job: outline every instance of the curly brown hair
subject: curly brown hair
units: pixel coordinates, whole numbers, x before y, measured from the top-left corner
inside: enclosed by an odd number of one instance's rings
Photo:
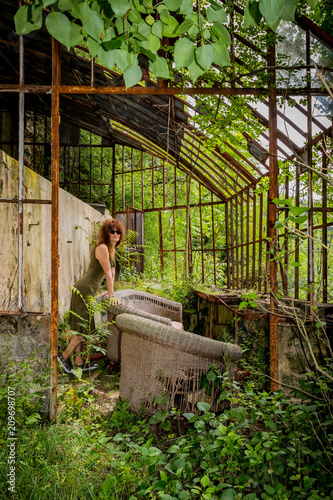
[[[121,231],[120,237],[117,243],[116,242],[116,247],[120,245],[123,241],[125,236],[125,229],[123,224],[119,221],[115,219],[108,219],[103,222],[100,228],[98,234],[98,239],[95,248],[104,243],[108,248],[111,252],[110,235],[110,230]]]

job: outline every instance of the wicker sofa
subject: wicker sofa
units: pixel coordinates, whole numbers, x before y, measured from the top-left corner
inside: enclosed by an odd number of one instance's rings
[[[114,363],[119,363],[121,360],[121,332],[115,323],[116,317],[120,314],[126,313],[142,317],[167,325],[171,326],[173,322],[182,322],[182,304],[148,293],[129,289],[115,292],[116,297],[121,300],[121,304],[117,306],[110,306],[108,309],[108,315],[109,329],[111,333],[107,341],[107,358]]]
[[[242,357],[242,350],[236,345],[224,343],[178,329],[182,319],[182,304],[134,290],[123,290],[116,293],[117,297],[121,299],[121,305],[108,307],[108,316],[110,335],[107,342],[107,357],[114,362],[121,362],[120,385],[120,396],[127,400],[133,409],[138,410],[142,408],[149,412],[155,411],[157,407],[170,409],[175,406],[182,411],[197,411],[196,402],[201,401],[208,401],[214,411],[218,406],[219,388],[211,383],[209,396],[200,386],[201,379],[209,370],[213,362],[221,372],[228,368],[233,373],[234,363]],[[154,402],[156,397],[163,398],[164,402],[156,405]]]
[[[172,326],[146,318],[131,314],[125,313],[116,316],[116,327],[122,333],[121,344],[122,358],[120,380],[120,396],[129,402],[134,411],[143,408],[149,412],[156,411],[156,407],[170,410],[173,406],[183,411],[197,412],[197,401],[207,401],[214,412],[219,408],[218,397],[221,389],[211,381],[209,395],[200,385],[201,379],[210,370],[210,366],[213,362],[220,371],[225,371],[228,366],[232,373],[235,361],[242,358],[242,351],[239,346],[221,342],[188,332],[177,329]],[[156,397],[165,399],[162,404],[156,404]]]

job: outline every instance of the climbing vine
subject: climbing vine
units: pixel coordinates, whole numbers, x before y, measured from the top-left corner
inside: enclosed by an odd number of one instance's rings
[[[25,35],[41,28],[45,18],[45,27],[50,34],[69,49],[82,43],[85,39],[91,57],[97,57],[106,68],[113,69],[115,65],[123,74],[126,87],[130,87],[138,83],[143,76],[138,60],[140,54],[147,58],[149,71],[157,77],[167,79],[171,78],[171,69],[188,71],[193,83],[215,65],[222,67],[231,65],[228,47],[232,41],[226,25],[232,8],[232,1],[221,2],[213,0],[68,0],[33,0],[20,7],[15,16],[16,33]],[[296,7],[304,4],[304,0],[249,0],[245,4],[243,28],[247,29],[263,23],[274,31],[281,20],[294,20]],[[318,9],[319,0],[306,0],[310,9]]]

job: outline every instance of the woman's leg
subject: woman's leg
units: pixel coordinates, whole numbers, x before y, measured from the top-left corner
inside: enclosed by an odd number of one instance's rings
[[[68,359],[74,351],[75,354],[76,353],[80,353],[81,351],[81,344],[83,340],[83,337],[79,335],[73,335],[66,349],[64,350],[63,355],[64,359]],[[81,355],[77,355],[75,359],[75,364],[80,365],[84,362],[83,361]]]

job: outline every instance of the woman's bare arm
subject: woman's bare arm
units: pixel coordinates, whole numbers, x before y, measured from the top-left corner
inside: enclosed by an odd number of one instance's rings
[[[119,305],[120,301],[114,297],[114,286],[115,272],[115,268],[111,268],[109,257],[109,252],[107,246],[104,244],[102,244],[95,249],[95,256],[99,261],[105,273],[108,293],[113,304],[115,303]]]

